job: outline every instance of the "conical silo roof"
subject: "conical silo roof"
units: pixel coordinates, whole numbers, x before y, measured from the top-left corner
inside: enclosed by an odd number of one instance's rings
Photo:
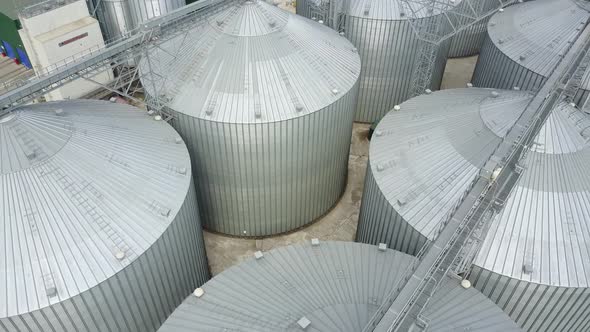
[[[583,26],[590,14],[576,5],[573,1],[567,0],[563,1],[541,0],[519,4],[505,8],[503,12],[499,12],[494,15],[488,24],[488,34],[494,45],[513,61],[546,78],[555,67],[572,43],[582,30]]]
[[[315,244],[299,244],[271,250],[222,272],[188,297],[163,325],[159,332],[235,330],[255,332],[303,331],[328,332],[362,331],[365,326],[389,293],[403,277],[408,266],[417,260],[413,257],[396,251],[364,244],[345,242],[319,242]],[[427,311],[434,325],[444,331],[475,328],[479,331],[497,331],[496,328],[507,328],[502,331],[518,331],[514,323],[491,302],[474,289],[465,290],[459,286],[459,280],[448,278],[435,295]]]
[[[539,89],[582,31],[590,16],[590,12],[582,6],[575,0],[554,1],[550,0],[539,0],[512,5],[493,15],[488,24],[488,35],[482,47],[474,73],[472,81],[475,86],[481,87],[509,89],[516,87],[526,90],[535,91]],[[584,80],[578,93],[574,99],[576,103],[583,103],[589,94],[590,86],[590,81]]]
[[[207,15],[188,32],[166,42],[158,49],[154,49],[150,56],[156,59],[152,68],[157,77],[166,77],[163,90],[158,90],[172,100],[168,106],[178,112],[206,120],[230,123],[250,123],[277,122],[308,115],[336,102],[356,85],[360,71],[360,59],[353,45],[345,38],[336,34],[333,30],[283,10],[262,0],[234,0],[227,3],[227,8]],[[147,74],[144,78],[144,85],[149,93],[153,93],[150,82],[154,79],[145,61],[141,66]]]
[[[364,199],[357,239],[371,243],[386,242],[393,248],[411,253],[418,251],[425,238],[433,239],[440,224],[451,213],[508,130],[521,114],[532,97],[529,92],[470,88],[439,91],[413,98],[401,105],[401,110],[388,113],[377,126],[372,139],[369,152],[369,169],[366,192],[371,191]]]
[[[509,307],[520,319],[521,324],[540,330],[568,330],[577,325],[576,331],[590,322],[587,316],[590,309],[587,304],[580,304],[590,298],[590,230],[588,222],[590,218],[590,174],[587,167],[590,162],[590,117],[569,104],[563,103],[554,109],[529,148],[525,158],[518,163],[523,168],[518,181],[501,207],[494,215],[486,238],[475,262],[474,278],[477,286],[498,300],[500,305]],[[519,288],[510,299],[498,295],[505,284],[516,285],[526,283],[532,286]],[[546,321],[545,317],[552,317],[556,311],[562,311],[560,319]]]
[[[476,331],[480,332],[487,331],[491,332],[496,331],[508,332],[509,331],[522,331],[498,306],[472,287],[464,288],[457,277],[446,276],[424,310],[421,315],[428,321],[428,331],[445,332],[470,331]]]
[[[134,107],[101,101],[77,100],[24,106],[0,118],[0,224],[3,253],[0,257],[0,326],[11,326],[18,330],[36,331],[59,330],[92,330],[123,329],[137,332],[153,327],[151,320],[134,321],[131,315],[150,311],[153,319],[163,319],[166,306],[170,310],[175,306],[173,297],[207,280],[208,271],[191,177],[190,159],[187,148],[176,132],[165,122],[157,121]],[[164,275],[160,269],[167,265],[166,269],[182,269],[175,275]],[[133,292],[145,292],[146,298],[127,302],[134,298]],[[156,292],[161,299],[149,304],[144,302]],[[161,285],[151,285],[151,278],[161,279]],[[101,311],[103,304],[114,311]],[[156,304],[160,309],[151,311]]]

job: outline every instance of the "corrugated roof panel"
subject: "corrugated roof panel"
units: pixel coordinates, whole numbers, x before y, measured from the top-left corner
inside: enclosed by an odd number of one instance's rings
[[[433,296],[422,314],[429,322],[428,331],[445,332],[470,331],[476,331],[480,332],[487,331],[500,331],[504,332],[511,331],[522,331],[500,308],[474,288],[463,288],[460,283],[460,279],[447,276],[442,282],[440,287]]]
[[[27,313],[71,298],[95,286],[116,274],[133,262],[157,241],[168,228],[183,205],[191,184],[191,169],[188,151],[176,132],[166,122],[158,122],[132,107],[100,101],[82,100],[24,106],[0,120],[0,240],[2,250],[0,264],[0,318]]]
[[[284,247],[261,253],[256,257],[230,268],[218,275],[192,294],[173,313],[160,329],[159,332],[236,331],[262,332],[292,331],[353,332],[361,331],[382,302],[385,296],[402,277],[406,268],[417,258],[392,250],[381,250],[376,246],[346,242],[323,242],[317,244],[301,244]],[[459,280],[447,280],[435,295],[427,310],[434,331],[473,328],[479,331],[495,331],[497,327],[509,332],[518,330],[506,315],[490,301],[474,289],[463,289],[458,286]]]
[[[510,126],[514,123],[532,97],[528,92],[470,88],[437,91],[429,95],[421,95],[402,104],[399,112],[392,111],[384,117],[377,127],[371,143],[369,156],[370,170],[382,194],[389,203],[406,222],[424,236],[430,238],[434,235],[433,231],[457,203]]]
[[[263,1],[235,1],[228,3],[226,8],[217,13],[210,14],[187,33],[165,42],[151,53],[155,60],[151,63],[154,75],[144,75],[144,85],[149,92],[153,91],[152,82],[161,87],[167,96],[172,99],[170,107],[179,112],[207,120],[231,123],[259,123],[280,121],[303,116],[317,111],[335,102],[354,87],[360,73],[360,59],[353,46],[349,41],[332,30],[299,16],[293,15]],[[147,63],[142,62],[143,73],[151,73]]]
[[[586,170],[590,160],[590,117],[568,104],[562,104],[552,112],[538,135],[521,165],[524,169],[517,184],[506,201],[501,211],[495,216],[487,237],[475,264],[480,267],[515,279],[553,286],[572,287],[588,287],[590,283],[590,253],[588,249],[590,241],[590,229],[587,222],[590,218],[590,173]]]
[[[579,7],[572,1],[537,0],[511,6],[493,16],[488,24],[488,36],[498,49],[515,62],[528,69],[540,75],[547,77],[555,67],[565,52],[581,31],[582,24],[586,22],[590,15],[587,11]]]

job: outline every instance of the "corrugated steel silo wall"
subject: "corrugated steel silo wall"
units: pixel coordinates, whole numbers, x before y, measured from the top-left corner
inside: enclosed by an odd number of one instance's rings
[[[503,89],[512,89],[517,86],[522,90],[527,90],[536,91],[545,83],[546,78],[527,69],[508,57],[501,51],[497,48],[486,33],[486,37],[477,62],[472,79],[474,86],[479,87]],[[574,98],[574,102],[581,107],[588,98],[590,91],[584,89],[580,89]]]
[[[478,54],[485,39],[486,29],[488,19],[484,19],[481,24],[476,24],[458,33],[452,38],[448,56],[449,58],[466,57]]]
[[[409,99],[414,69],[419,52],[420,42],[416,37],[409,23],[405,20],[381,20],[348,16],[346,20],[345,35],[357,48],[362,62],[358,103],[355,118],[356,122],[374,122],[379,120],[396,105]],[[450,42],[446,40],[440,47],[432,78],[431,90],[439,90],[446,63]],[[437,16],[424,19],[437,20]]]
[[[160,16],[165,14],[173,10],[177,9],[186,5],[186,0],[129,0],[130,2],[131,13],[134,23],[134,27],[136,27],[140,24],[152,18]]]
[[[553,287],[534,283],[530,283],[500,275],[475,266],[469,278],[478,290],[495,302],[525,330],[533,332],[542,331],[550,332],[557,331],[563,332],[568,331],[574,332],[581,331],[588,331],[590,327],[590,288],[575,288]]]
[[[590,91],[589,90],[581,89],[579,89],[574,98],[574,103],[580,108],[582,108],[585,103],[590,95]]]
[[[517,86],[522,90],[527,90],[536,91],[545,83],[546,78],[527,69],[505,55],[502,51],[497,48],[487,35],[482,48],[473,74],[472,83],[477,87],[504,89],[512,89]]]
[[[321,110],[301,117],[281,122],[254,124],[233,124],[208,121],[177,113],[172,123],[187,143],[191,155],[202,221],[205,228],[217,232],[238,236],[265,236],[287,232],[303,226],[322,216],[337,202],[345,189],[354,110],[358,87],[358,83],[336,102]]]
[[[452,58],[469,56],[478,54],[487,34],[487,25],[491,15],[474,24],[453,36],[449,50],[448,57]],[[499,7],[499,2],[496,0],[482,0],[478,2],[471,2],[463,1],[457,6],[469,6],[474,4],[482,7],[474,8],[477,13],[485,13]],[[471,20],[464,17],[461,24],[466,24]],[[471,9],[463,11],[469,13],[470,13]]]
[[[414,255],[418,253],[426,241],[426,238],[407,223],[395,210],[383,195],[374,178],[369,164],[367,168],[364,191],[357,230],[356,241],[376,245],[380,243],[386,243],[388,247],[399,251]]]
[[[184,203],[175,219],[161,237],[143,254],[117,274],[94,287],[74,297],[46,308],[23,315],[0,319],[0,331],[40,331],[134,331],[139,332],[156,331],[177,306],[197,287],[206,282],[210,278],[196,201],[194,185],[192,181]]]
[[[330,0],[329,4],[326,4],[325,7],[319,8],[314,1],[306,0],[300,0],[296,2],[296,14],[308,18],[308,19],[323,20],[324,24],[338,31],[339,22],[342,16],[342,12],[343,0]]]
[[[93,0],[94,5],[97,6],[96,11],[96,15],[100,23],[100,25],[107,42],[109,42],[120,38],[127,34],[129,31],[133,29],[134,25],[129,5],[129,0]]]

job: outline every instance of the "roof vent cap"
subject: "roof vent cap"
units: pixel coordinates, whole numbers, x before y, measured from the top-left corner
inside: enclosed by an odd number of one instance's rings
[[[533,273],[533,267],[531,263],[525,263],[523,266],[523,271],[525,274],[529,274]]]
[[[193,293],[193,295],[197,297],[197,298],[201,298],[204,294],[204,290],[201,288],[196,288]]]
[[[120,250],[115,253],[115,258],[120,261],[124,259],[126,256],[125,252]]]
[[[57,288],[55,287],[50,287],[46,289],[46,292],[47,296],[51,297],[55,297],[57,294]]]
[[[307,318],[304,316],[298,320],[297,323],[303,330],[307,329],[311,323],[311,321]]]
[[[469,289],[471,286],[471,282],[469,280],[465,279],[461,281],[461,286],[465,289]]]

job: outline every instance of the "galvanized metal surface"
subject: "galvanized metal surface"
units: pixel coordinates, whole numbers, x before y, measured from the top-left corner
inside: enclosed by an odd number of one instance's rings
[[[108,41],[116,40],[128,34],[130,30],[137,28],[144,22],[148,20],[165,14],[173,10],[186,5],[186,0],[92,0],[96,9],[96,14],[101,24],[101,27]]]
[[[428,324],[426,331],[441,332],[473,331],[482,332],[486,331],[491,332],[495,332],[500,331],[504,332],[521,330],[500,308],[474,288],[470,288],[466,289],[461,286],[459,278],[447,276],[437,291],[433,296],[423,313],[423,318]]]
[[[347,242],[320,242],[316,245],[302,244],[284,247],[265,252],[258,259],[253,258],[222,272],[203,286],[204,294],[200,297],[191,294],[163,325],[159,331],[164,332],[235,330],[255,332],[299,331],[346,332],[361,331],[386,294],[399,281],[402,271],[416,258],[390,249],[379,250],[377,246]],[[499,327],[504,331],[516,331],[515,325],[498,307],[474,289],[464,289],[459,286],[459,280],[449,278],[435,298],[428,312],[434,331],[452,331],[474,329],[478,331],[496,331]],[[299,322],[309,321],[307,328],[302,328]]]
[[[449,50],[448,57],[451,58],[471,56],[479,53],[481,47],[486,37],[486,29],[489,18],[488,17],[459,32],[454,36],[452,38]],[[479,6],[473,9],[476,13],[481,13],[489,11],[499,7],[499,0],[481,0],[478,2],[470,2],[464,1],[458,6],[467,6],[474,3]],[[470,21],[467,18],[463,18],[461,23],[466,24]]]
[[[427,239],[432,240],[441,223],[456,207],[472,181],[507,131],[524,109],[533,96],[527,92],[471,88],[444,90],[414,98],[402,104],[399,112],[393,111],[383,118],[375,130],[370,147],[369,162],[358,226],[357,241],[375,244],[382,242],[397,250],[416,255]]]
[[[202,287],[204,294],[200,299],[191,294],[160,328],[160,332],[235,330],[258,332],[297,331],[302,330],[297,322],[305,316],[311,323],[306,331],[358,332],[377,308],[387,290],[394,287],[404,268],[414,260],[412,256],[390,250],[380,251],[377,246],[347,242],[321,242],[315,247],[309,243],[283,247],[266,252],[258,259],[253,258],[226,270],[212,279]]]
[[[335,31],[261,1],[237,1],[229,4],[227,8],[203,20],[185,35],[167,42],[159,49],[153,51],[153,69],[162,76],[151,77],[170,100],[170,109],[176,115],[172,123],[187,141],[194,165],[196,185],[205,227],[213,231],[239,236],[265,236],[285,232],[303,226],[324,214],[334,205],[345,188],[348,157],[360,66],[359,55],[353,51],[353,45]],[[144,84],[150,93],[150,86],[144,78]]]
[[[410,97],[412,85],[412,76],[417,63],[421,44],[410,24],[401,14],[406,12],[400,0],[374,1],[352,1],[346,20],[345,36],[358,48],[363,67],[360,79],[359,95],[355,121],[362,122],[372,122],[377,121],[396,105],[404,101]],[[450,44],[450,39],[439,46],[432,75],[431,89],[436,91],[440,87]],[[433,26],[442,25],[443,17],[437,12],[427,13],[425,8],[422,19],[432,21]]]
[[[296,13],[304,17],[317,21],[322,24],[324,24],[338,31],[340,31],[343,26],[344,9],[343,8],[348,0],[301,0],[296,2]]]
[[[511,6],[493,16],[488,23],[488,33],[480,54],[474,73],[472,82],[475,86],[482,87],[509,89],[516,87],[525,90],[538,90],[563,56],[566,50],[580,33],[585,22],[589,19],[590,14],[569,0],[562,1],[538,0]],[[590,84],[584,84],[583,90],[590,90]],[[581,92],[576,102],[583,102]]]
[[[483,246],[475,263],[476,267],[471,277],[476,287],[495,301],[524,328],[530,331],[584,331],[590,329],[590,256],[587,243],[590,236],[588,225],[590,210],[588,204],[590,193],[590,181],[586,167],[589,155],[590,116],[567,104],[562,104],[554,110],[530,147],[525,159],[521,164],[523,171],[517,184],[495,216]]]
[[[164,122],[158,122],[132,107],[100,101],[79,100],[25,106],[0,118],[0,216],[3,253],[0,257],[0,331],[155,331],[185,294],[206,281],[209,276],[199,220],[188,151],[176,132]]]
[[[132,16],[129,4],[129,0],[93,0],[96,11],[96,16],[100,23],[101,28],[106,38],[107,42],[110,41],[120,39],[126,35],[135,27]]]

